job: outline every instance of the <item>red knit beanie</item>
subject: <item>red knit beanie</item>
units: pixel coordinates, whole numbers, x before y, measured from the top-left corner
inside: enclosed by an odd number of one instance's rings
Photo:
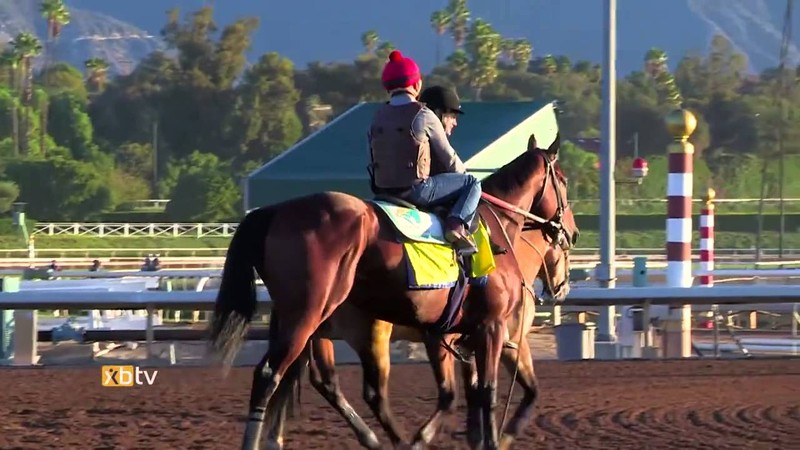
[[[389,55],[389,60],[384,67],[382,75],[382,81],[384,88],[388,91],[395,89],[408,87],[412,86],[421,79],[420,69],[414,60],[403,56],[400,51],[394,50]]]

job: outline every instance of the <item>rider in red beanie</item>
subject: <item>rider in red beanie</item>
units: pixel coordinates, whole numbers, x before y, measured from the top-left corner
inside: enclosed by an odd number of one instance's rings
[[[433,111],[417,100],[422,84],[420,70],[415,61],[396,50],[391,53],[382,73],[382,84],[390,95],[390,100],[375,113],[369,132],[371,163],[369,167],[373,193],[394,196],[422,208],[444,205],[453,205],[445,223],[445,237],[465,253],[473,253],[477,250],[468,230],[472,227],[481,194],[480,182],[473,176],[467,173],[464,165],[450,144],[442,123]],[[436,161],[436,168],[443,168],[443,173],[431,174],[432,160]]]
[[[390,92],[396,89],[412,87],[418,82],[421,82],[421,75],[420,70],[415,61],[410,58],[403,56],[399,51],[395,50],[389,54],[389,60],[384,67],[382,74],[382,83],[385,89]]]

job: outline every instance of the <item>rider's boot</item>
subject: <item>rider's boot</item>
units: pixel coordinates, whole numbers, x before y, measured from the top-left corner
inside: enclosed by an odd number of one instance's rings
[[[445,238],[447,241],[453,244],[457,251],[462,254],[471,254],[477,252],[477,247],[468,232],[463,222],[458,217],[449,217],[446,221]]]

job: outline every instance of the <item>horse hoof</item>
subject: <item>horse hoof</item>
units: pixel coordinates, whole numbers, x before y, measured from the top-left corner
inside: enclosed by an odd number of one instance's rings
[[[499,447],[500,450],[510,450],[514,441],[514,437],[510,435],[503,435],[500,440]]]
[[[370,432],[364,439],[361,443],[364,447],[373,450],[378,450],[382,449],[380,442],[374,432]]]

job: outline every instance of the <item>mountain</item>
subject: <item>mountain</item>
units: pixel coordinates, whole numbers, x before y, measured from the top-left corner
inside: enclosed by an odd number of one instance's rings
[[[60,40],[55,46],[54,56],[60,60],[66,60],[80,68],[85,60],[94,57],[102,58],[110,63],[112,71],[125,73],[131,69],[138,60],[155,50],[165,48],[158,36],[107,14],[78,7],[71,2],[66,2],[70,8],[71,18],[70,24],[64,27]],[[39,0],[0,0],[0,42],[6,42],[21,31],[33,32],[43,40],[46,35],[46,24],[38,12]]]
[[[276,51],[290,58],[300,67],[314,60],[351,60],[361,50],[360,34],[367,29],[375,29],[383,39],[391,41],[406,54],[415,58],[426,71],[434,65],[437,40],[428,22],[431,12],[444,6],[447,0],[408,0],[398,3],[369,0],[303,0],[260,2],[252,0],[147,0],[125,1],[93,0],[66,0],[73,13],[73,22],[65,28],[58,56],[79,63],[91,55],[109,59],[117,70],[124,70],[126,63],[164,46],[158,36],[166,18],[166,10],[177,6],[184,14],[208,4],[214,6],[217,23],[223,25],[243,16],[259,16],[261,24],[254,37],[251,61],[266,51]],[[661,47],[670,55],[672,68],[686,52],[705,52],[714,33],[724,33],[739,50],[748,55],[751,71],[777,65],[785,0],[618,0],[618,72],[623,75],[642,66],[644,54],[651,47]],[[600,63],[602,52],[603,0],[469,0],[473,17],[483,17],[506,37],[525,37],[533,43],[535,55],[566,54],[573,60],[582,59]],[[0,34],[12,35],[20,29],[35,29],[43,36],[44,25],[37,12],[38,0],[0,0]],[[788,54],[793,65],[800,61],[796,37]],[[448,38],[442,50],[452,50]]]

